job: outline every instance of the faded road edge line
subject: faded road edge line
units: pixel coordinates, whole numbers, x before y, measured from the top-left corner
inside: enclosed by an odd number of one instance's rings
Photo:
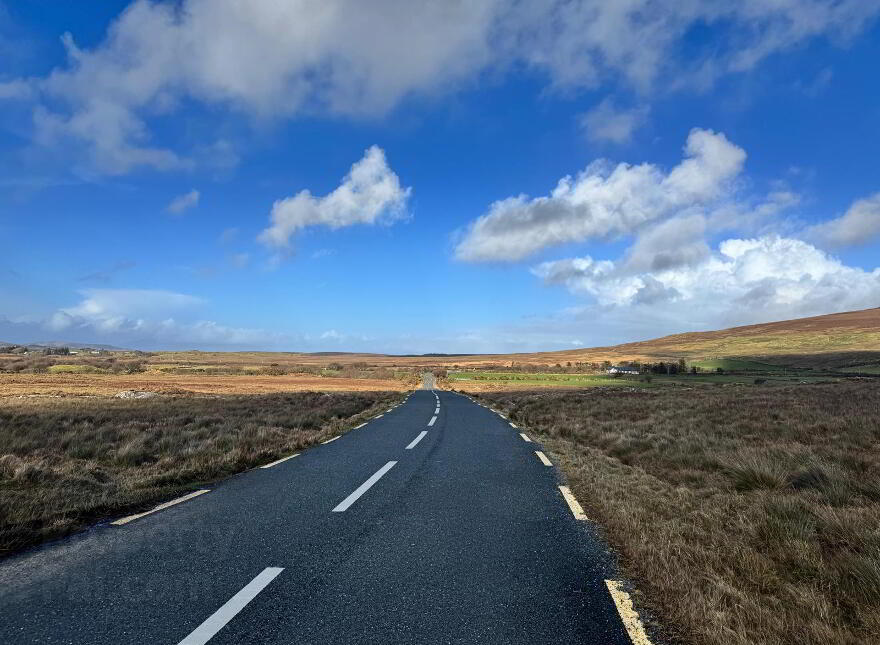
[[[140,518],[165,509],[169,507],[189,500],[211,491],[208,489],[201,489],[188,494],[181,497],[159,505],[148,511],[141,513],[124,517],[110,523],[113,525],[123,525]]]
[[[204,645],[231,620],[276,577],[282,572],[283,568],[271,567],[265,569],[185,638],[177,645]]]
[[[633,645],[652,645],[642,622],[634,608],[630,595],[623,590],[621,581],[611,580],[605,580],[606,585],[611,596],[616,606],[621,619]]]
[[[588,519],[581,506],[570,490],[567,486],[559,486],[559,490],[560,490],[576,520],[586,520]]]
[[[340,438],[341,435],[337,435],[337,436],[331,438],[325,441],[321,442],[322,445],[327,444],[336,440]]]
[[[519,433],[521,437],[524,441],[532,443],[531,442],[533,441],[524,433]]]
[[[286,461],[295,457],[299,456],[300,453],[295,453],[297,454],[290,455],[259,467],[265,469],[269,468]]]
[[[535,453],[538,458],[543,464],[545,466],[552,466],[552,463],[542,451],[535,451]]]

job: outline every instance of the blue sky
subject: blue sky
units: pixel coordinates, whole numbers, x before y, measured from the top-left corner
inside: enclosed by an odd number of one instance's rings
[[[880,1],[788,0],[718,4],[547,0],[465,2],[236,2],[232,0],[66,4],[48,1],[0,2],[0,235],[0,340],[97,342],[143,348],[334,350],[393,352],[508,352],[595,346],[673,333],[880,306],[880,184],[876,154],[880,140],[880,99],[875,66],[880,54]]]

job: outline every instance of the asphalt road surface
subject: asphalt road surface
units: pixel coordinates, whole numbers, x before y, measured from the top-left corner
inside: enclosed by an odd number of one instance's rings
[[[589,522],[579,521],[559,490],[556,470],[535,454],[541,446],[527,441],[504,418],[458,394],[419,390],[403,404],[337,439],[267,468],[258,468],[209,487],[210,492],[120,525],[105,523],[76,536],[0,561],[0,644],[166,644],[170,645],[423,643],[626,644],[631,642],[604,581],[614,575],[610,559]]]

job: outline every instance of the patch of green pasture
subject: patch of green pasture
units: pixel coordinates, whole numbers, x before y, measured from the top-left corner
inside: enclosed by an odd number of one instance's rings
[[[47,367],[49,373],[101,373],[106,371],[89,365],[83,364],[58,364]]]
[[[756,361],[730,358],[712,358],[688,362],[688,366],[695,366],[701,369],[714,371],[719,368],[729,371],[749,371],[772,372],[784,371],[784,368],[779,366]]]

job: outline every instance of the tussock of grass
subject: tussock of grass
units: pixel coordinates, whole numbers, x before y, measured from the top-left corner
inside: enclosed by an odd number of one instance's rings
[[[102,517],[144,507],[185,492],[200,483],[220,478],[273,460],[315,444],[350,427],[399,396],[391,392],[325,393],[302,392],[270,395],[213,397],[162,397],[150,399],[59,398],[49,399],[0,399],[0,555],[43,540],[64,535]]]
[[[703,645],[787,645],[791,644],[852,645],[880,642],[880,382],[786,387],[697,388],[686,393],[667,388],[639,391],[490,393],[482,395],[532,432],[559,461],[579,499],[620,553],[624,567],[645,593],[642,603],[651,607],[665,627],[683,641]]]

